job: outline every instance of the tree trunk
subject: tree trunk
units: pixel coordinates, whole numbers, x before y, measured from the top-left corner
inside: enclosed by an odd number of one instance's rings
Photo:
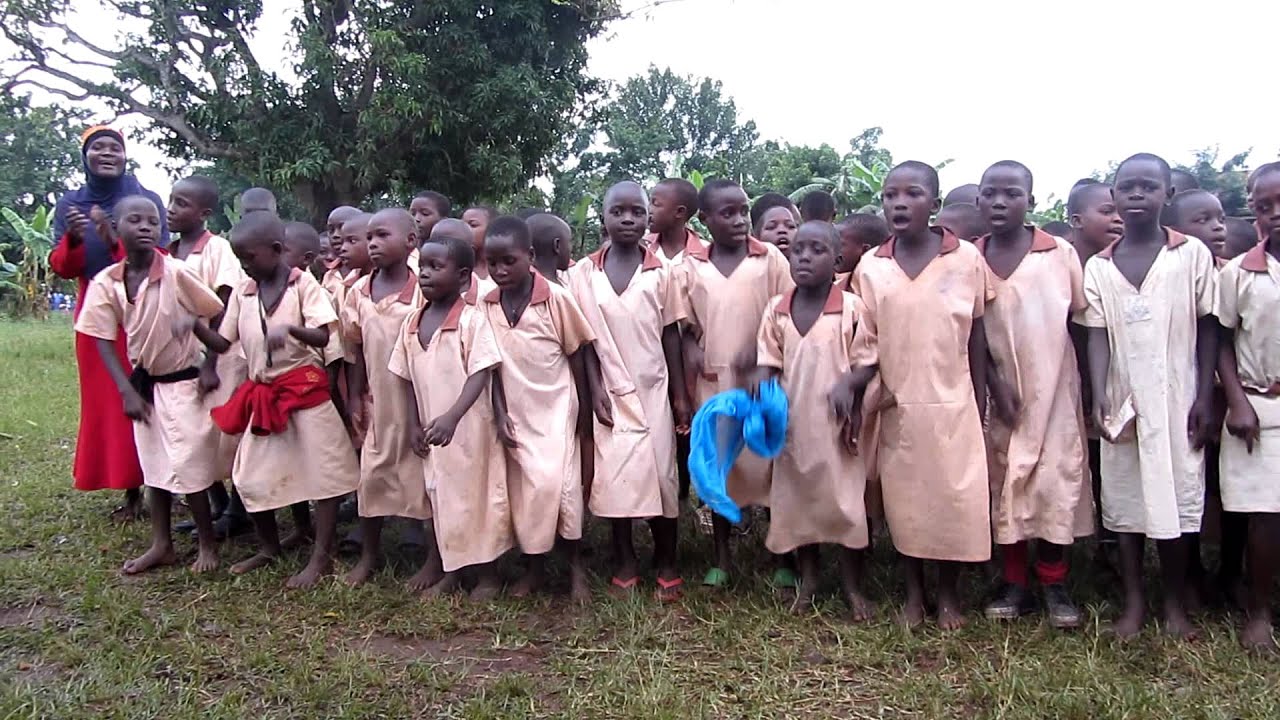
[[[324,181],[301,181],[295,184],[293,192],[300,204],[306,209],[308,222],[319,231],[323,231],[326,226],[329,214],[334,208],[344,205],[359,207],[359,202],[364,198],[358,197],[349,184],[345,188],[335,187],[332,179]]]

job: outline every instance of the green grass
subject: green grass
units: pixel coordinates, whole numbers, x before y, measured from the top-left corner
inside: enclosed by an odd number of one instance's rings
[[[904,631],[891,618],[902,592],[884,549],[877,552],[872,592],[882,607],[878,620],[862,627],[845,621],[841,602],[828,598],[813,615],[792,618],[746,568],[758,566],[758,537],[742,544],[737,586],[725,594],[694,588],[680,605],[664,606],[645,596],[616,601],[601,590],[589,610],[573,609],[561,592],[549,598],[474,606],[461,599],[426,602],[401,591],[407,558],[384,570],[371,586],[352,591],[331,580],[314,592],[286,593],[282,581],[303,562],[297,555],[262,573],[235,579],[222,570],[206,580],[177,567],[132,580],[117,574],[121,562],[146,548],[146,525],[115,526],[105,517],[119,496],[75,493],[69,477],[77,410],[70,328],[65,321],[44,324],[0,322],[0,582],[0,717],[114,718],[495,717],[1196,718],[1280,718],[1280,663],[1250,657],[1237,648],[1237,619],[1215,614],[1201,618],[1202,639],[1186,645],[1164,640],[1153,627],[1129,644],[1113,641],[1102,630],[1116,600],[1083,572],[1077,572],[1078,593],[1092,619],[1082,632],[1057,634],[1032,619],[1009,626],[992,625],[976,617],[962,632]],[[686,526],[684,564],[687,580],[701,579],[707,544]],[[592,528],[594,574],[606,579],[604,533]],[[986,570],[969,574],[969,600],[980,603]],[[224,560],[248,556],[247,540],[224,548]]]

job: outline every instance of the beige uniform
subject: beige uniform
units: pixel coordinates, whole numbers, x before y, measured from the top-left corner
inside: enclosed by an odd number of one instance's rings
[[[830,410],[827,395],[851,365],[855,331],[863,306],[857,297],[832,286],[821,315],[803,336],[790,316],[795,290],[774,298],[764,312],[758,335],[757,364],[781,370],[780,384],[790,402],[786,442],[781,453],[773,460],[769,529],[765,547],[771,552],[779,555],[809,544],[830,543],[856,549],[868,546],[867,516],[864,502],[865,468],[861,456],[850,453],[841,440],[841,427]]]
[[[114,264],[100,272],[88,286],[83,306],[74,326],[77,333],[114,342],[120,327],[126,332],[129,362],[155,376],[168,375],[199,366],[203,358],[203,346],[191,332],[175,338],[174,323],[188,316],[206,320],[220,313],[224,307],[214,292],[181,261],[157,251],[148,275],[138,287],[133,303],[127,299],[125,261]],[[219,479],[218,452],[221,435],[198,393],[198,379],[156,384],[150,418],[145,422],[133,422],[134,435],[145,486],[182,494],[202,492]]]
[[[444,569],[450,571],[495,560],[515,545],[508,495],[506,454],[496,435],[491,397],[487,383],[483,393],[457,424],[452,441],[447,446],[432,447],[422,465],[422,476],[435,520],[434,528]],[[472,293],[458,300],[424,348],[419,336],[420,321],[425,308],[414,312],[404,321],[389,361],[390,372],[413,384],[420,419],[424,426],[452,408],[469,376],[500,365],[501,357],[486,315],[475,305],[476,295]]]
[[[663,329],[687,317],[671,268],[648,249],[643,251],[643,258],[622,294],[616,293],[604,269],[607,247],[581,260],[570,273],[569,287],[596,337],[595,347],[612,409],[613,428],[594,422],[594,475],[588,507],[595,516],[612,518],[678,517],[679,485],[676,465],[674,420],[670,402],[668,369],[662,343]]]
[[[1111,261],[1114,244],[1089,259],[1084,272],[1084,288],[1089,307],[1078,317],[1083,326],[1107,329],[1111,354],[1104,391],[1113,416],[1129,406],[1136,412],[1136,433],[1124,433],[1121,441],[1101,443],[1101,495],[1103,526],[1117,532],[1144,534],[1153,539],[1174,539],[1199,530],[1204,506],[1203,452],[1192,449],[1187,433],[1187,418],[1197,392],[1196,343],[1198,317],[1212,314],[1217,294],[1212,254],[1202,242],[1188,242],[1186,236],[1166,228],[1168,240],[1154,260],[1140,288],[1134,288]]]
[[[746,256],[728,277],[724,276],[711,261],[711,247],[687,248],[678,272],[688,311],[687,328],[693,333],[704,353],[704,369],[691,390],[695,404],[699,406],[714,395],[735,387],[733,364],[740,351],[754,349],[761,316],[770,299],[794,287],[786,259],[776,247],[749,237]],[[729,496],[741,507],[753,505],[767,506],[769,500],[770,462],[746,450],[740,454],[729,474],[726,485]]]
[[[337,408],[330,402],[292,413],[286,431],[263,436],[247,433],[242,436],[231,477],[247,509],[251,512],[269,511],[300,502],[338,497],[356,490],[359,474],[355,453]],[[266,384],[288,371],[312,366],[319,373],[342,357],[337,318],[330,298],[311,274],[293,268],[281,299],[269,313],[261,304],[256,281],[247,278],[232,295],[219,333],[232,342],[240,341],[248,363],[248,380]],[[267,333],[270,329],[292,325],[310,328],[329,327],[329,341],[325,349],[309,347],[291,336],[280,350],[268,350]]]
[[[1231,262],[1218,275],[1219,289],[1217,315],[1222,325],[1235,330],[1235,352],[1239,377],[1247,397],[1259,420],[1260,438],[1250,454],[1244,441],[1223,430],[1221,437],[1220,476],[1223,509],[1229,512],[1256,513],[1280,513],[1280,396],[1280,307],[1280,263],[1266,251],[1265,243],[1261,243]]]
[[[995,298],[986,307],[984,324],[989,350],[1002,378],[1016,391],[1022,405],[1016,428],[1008,428],[993,412],[987,437],[993,523],[996,544],[1011,544],[1036,538],[1064,546],[1093,532],[1093,500],[1085,444],[1079,370],[1068,330],[1069,316],[1085,307],[1081,265],[1074,248],[1065,241],[1035,228],[1031,248],[1006,280],[991,272]],[[979,240],[975,245],[985,254],[986,240]]]
[[[400,290],[375,301],[372,297],[372,283],[378,271],[357,281],[347,295],[341,317],[344,340],[358,353],[362,354],[366,370],[368,398],[365,435],[360,456],[360,480],[357,498],[360,517],[405,517],[425,520],[432,517],[430,504],[423,481],[422,459],[413,453],[405,426],[409,413],[408,401],[400,379],[388,369],[395,344],[405,321],[423,302],[416,274],[411,272]]]
[[[880,427],[879,411],[886,398],[881,387],[881,376],[877,373],[867,385],[863,398],[861,426],[858,441],[858,450],[866,471],[866,483],[865,504],[868,516],[883,524],[884,508],[878,463]],[[858,278],[856,272],[845,274],[836,274],[835,286],[862,299],[861,292],[857,285]]]
[[[528,306],[514,325],[508,322],[500,302],[501,290],[493,290],[484,298],[483,307],[498,344],[502,358],[501,374],[509,416],[519,446],[509,452],[507,485],[517,542],[524,553],[534,555],[550,552],[557,535],[570,541],[582,538],[583,500],[579,445],[576,435],[578,399],[568,358],[595,337],[569,292],[533,272],[533,286]]]
[[[473,271],[471,288],[468,292],[478,298],[483,298],[492,292],[498,289],[495,281],[490,277],[481,277]]]
[[[686,227],[686,242],[684,247],[669,258],[659,242],[659,237],[655,232],[645,236],[642,243],[659,258],[673,266],[679,266],[689,249],[698,251],[706,248],[707,244],[698,233],[691,229]]]
[[[330,296],[334,304],[335,310],[340,310],[343,301],[345,297],[346,286],[344,284],[344,277],[340,267],[334,267],[326,270],[321,280],[321,285]]]
[[[206,231],[183,261],[216,293],[222,286],[234,290],[245,278],[243,270],[228,241],[218,236]],[[220,382],[219,388],[204,397],[205,412],[226,403],[234,392],[245,380],[247,373],[247,366],[242,349],[237,344],[217,358],[217,371]],[[223,434],[219,442],[218,478],[229,478],[231,473],[240,436]]]
[[[885,517],[896,548],[910,558],[978,563],[990,559],[991,535],[987,467],[981,419],[977,410],[969,365],[968,344],[974,319],[981,317],[992,293],[984,260],[974,246],[937,227],[932,230],[942,235],[940,253],[913,279],[907,276],[894,257],[896,241],[891,239],[859,261],[856,283],[867,311],[858,327],[854,363],[862,367],[878,363],[881,379],[879,461]]]

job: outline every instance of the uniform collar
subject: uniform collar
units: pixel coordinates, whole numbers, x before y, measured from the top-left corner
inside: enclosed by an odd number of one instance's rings
[[[843,312],[843,297],[844,293],[838,285],[833,284],[823,307],[822,314],[837,314]],[[792,303],[797,289],[793,288],[784,294],[781,300],[776,307],[777,312],[790,316]]]
[[[440,331],[453,331],[459,329],[460,318],[465,306],[470,305],[474,306],[477,301],[477,294],[474,285],[457,299],[439,328]],[[420,309],[413,314],[413,318],[410,324],[410,330],[415,333],[420,329],[421,319],[431,304],[427,303]]]
[[[254,279],[248,279],[243,287],[242,294],[247,296],[256,295],[258,291],[258,285]],[[303,273],[303,271],[297,268],[291,268],[285,285],[293,285],[299,280]]]
[[[1166,248],[1172,250],[1186,243],[1188,239],[1187,236],[1170,228],[1164,227],[1163,229],[1166,234]],[[1109,259],[1112,257],[1115,247],[1123,240],[1123,236],[1095,254],[1097,256]]]
[[[166,254],[159,249],[154,249],[155,257],[150,267],[147,280],[151,283],[159,282],[162,278],[164,273],[164,258]],[[112,266],[108,271],[108,276],[112,279],[118,281],[123,281],[125,277],[126,261],[122,261]]]
[[[710,249],[714,243],[704,245],[700,242],[687,242],[685,250],[686,255],[705,261],[710,261]],[[767,245],[749,234],[746,245],[747,249],[747,256],[762,256],[767,254]]]
[[[548,281],[539,273],[535,270],[531,269],[531,273],[533,277],[533,283],[529,303],[531,305],[540,304],[549,301],[552,293]],[[501,297],[501,288],[495,288],[487,294],[484,298],[486,302],[495,303],[499,302]]]
[[[959,238],[949,231],[944,228],[934,226],[929,228],[930,232],[941,235],[941,244],[939,250],[939,255],[944,255],[954,251],[959,248],[960,244]],[[875,254],[878,257],[886,257],[890,258],[894,257],[896,238],[892,237],[880,245]]]
[[[205,230],[203,234],[198,239],[191,249],[191,254],[197,254],[202,253],[213,236],[212,232]]]
[[[355,285],[364,275],[359,269],[352,269],[342,281],[344,286],[349,289]]]
[[[1243,256],[1240,267],[1251,272],[1264,273],[1268,272],[1268,260],[1266,246],[1266,240],[1260,242],[1248,250]]]
[[[647,247],[641,245],[643,256],[640,270],[645,271],[659,269],[663,266],[661,260]],[[603,270],[605,258],[612,244],[602,247],[588,256],[588,257],[598,269]]]
[[[1033,232],[1033,239],[1029,252],[1044,252],[1053,250],[1058,246],[1053,236],[1039,228],[1028,224],[1028,227]],[[985,255],[985,245],[991,236],[989,234],[977,239],[974,243],[978,250]]]
[[[418,283],[418,279],[415,273],[410,272],[403,287],[396,298],[398,303],[407,304],[411,304],[414,296],[414,290]],[[371,298],[372,292],[372,278],[380,271],[374,271],[370,276],[369,282],[365,284],[362,291],[366,296]]]

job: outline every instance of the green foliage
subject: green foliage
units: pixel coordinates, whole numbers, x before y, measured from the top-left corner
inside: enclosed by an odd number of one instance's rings
[[[1201,188],[1215,194],[1219,199],[1227,216],[1244,217],[1253,215],[1247,204],[1247,194],[1245,186],[1248,173],[1245,169],[1251,149],[1233,155],[1219,165],[1220,149],[1215,147],[1196,150],[1192,164],[1175,166],[1179,169],[1187,171],[1197,178]]]
[[[30,213],[38,206],[53,203],[67,188],[70,180],[80,174],[82,167],[78,136],[88,114],[80,110],[56,106],[32,107],[28,96],[7,93],[0,97],[0,204],[17,208],[20,214]]]
[[[1038,226],[1042,226],[1050,222],[1068,222],[1065,199],[1057,198],[1055,194],[1050,194],[1046,202],[1038,206],[1027,214],[1029,221]]]
[[[0,29],[16,49],[16,73],[5,89],[27,84],[76,100],[95,97],[120,112],[146,116],[162,150],[186,161],[225,160],[230,171],[265,186],[290,189],[316,222],[338,204],[356,204],[388,192],[431,187],[461,202],[515,191],[539,174],[570,128],[581,99],[597,87],[585,74],[587,40],[600,33],[616,9],[615,0],[583,0],[570,3],[518,0],[479,4],[463,0],[438,0],[428,3],[387,3],[376,0],[300,0],[287,37],[274,39],[291,49],[292,73],[283,76],[262,66],[249,47],[263,10],[262,2],[141,0],[109,4],[120,16],[118,44],[87,39],[66,26],[71,0],[45,0],[35,3],[5,3]],[[112,79],[99,83],[82,78],[101,76],[105,66]],[[69,48],[66,52],[47,52],[52,45]]]
[[[46,292],[51,275],[49,259],[54,243],[52,228],[53,213],[45,206],[40,206],[35,211],[31,220],[25,220],[9,207],[0,208],[0,212],[19,240],[12,242],[0,243],[0,286],[9,314],[18,317],[31,317],[44,318],[49,310]],[[8,256],[16,256],[16,263],[8,260]]]

